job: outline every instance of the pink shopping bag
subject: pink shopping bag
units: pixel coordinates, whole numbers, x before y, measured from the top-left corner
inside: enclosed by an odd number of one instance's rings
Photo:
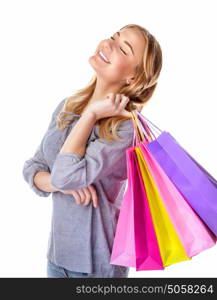
[[[162,270],[164,269],[153,224],[144,186],[140,172],[134,147],[130,147],[126,152],[128,179],[128,185],[122,203],[117,224],[116,230],[110,262],[111,264],[120,265],[131,267],[136,267],[136,271],[143,270]]]

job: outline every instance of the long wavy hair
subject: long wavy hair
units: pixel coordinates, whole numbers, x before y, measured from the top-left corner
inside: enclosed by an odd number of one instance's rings
[[[140,31],[144,38],[145,45],[146,45],[142,61],[140,65],[136,66],[134,80],[130,85],[127,84],[121,88],[118,93],[126,95],[130,99],[125,108],[128,112],[135,110],[139,107],[143,107],[151,97],[157,85],[157,81],[162,67],[162,50],[157,40],[148,30],[141,26],[136,24],[129,24],[119,29],[129,28],[133,28]],[[96,75],[94,75],[87,86],[79,90],[67,98],[61,111],[57,117],[56,122],[59,129],[62,130],[71,123],[74,118],[73,113],[80,115],[86,106],[95,89],[97,79]],[[118,115],[120,116],[113,116],[106,118],[102,118],[97,121],[96,124],[99,128],[99,137],[109,141],[120,140],[120,138],[117,134],[117,130],[122,122],[130,119],[129,117]]]

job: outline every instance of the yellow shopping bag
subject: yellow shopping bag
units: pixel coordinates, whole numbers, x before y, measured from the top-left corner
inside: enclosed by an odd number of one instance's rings
[[[191,260],[187,255],[183,246],[180,240],[172,223],[159,193],[149,170],[145,161],[142,151],[139,147],[135,147],[137,157],[139,166],[144,184],[151,213],[154,226],[158,242],[162,260],[165,267],[182,261]]]

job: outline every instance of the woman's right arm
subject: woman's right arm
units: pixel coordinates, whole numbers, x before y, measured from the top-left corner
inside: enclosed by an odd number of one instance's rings
[[[36,173],[33,179],[34,183],[38,189],[39,189],[45,192],[52,193],[50,192],[55,192],[59,191],[58,189],[54,187],[51,183],[50,178],[51,177],[50,172],[42,171],[40,171]]]
[[[49,167],[44,157],[43,148],[43,142],[44,138],[49,130],[55,126],[55,121],[58,114],[62,108],[64,104],[65,98],[59,104],[56,108],[52,115],[52,118],[44,136],[38,148],[34,154],[31,158],[25,161],[23,168],[23,176],[25,180],[36,194],[42,197],[49,197],[50,193],[59,191],[65,194],[72,194],[77,204],[88,205],[91,199],[97,206],[97,195],[94,186],[89,186],[86,188],[79,190],[67,190],[69,191],[58,189],[51,184],[51,175]]]
[[[52,191],[57,191],[57,189],[53,187],[54,186],[50,184],[50,173],[51,171],[45,159],[44,158],[43,147],[43,143],[44,139],[47,134],[53,127],[53,126],[57,126],[55,121],[58,114],[61,110],[63,106],[66,99],[65,97],[57,106],[53,113],[48,127],[42,139],[40,144],[32,157],[25,161],[22,171],[24,180],[28,183],[31,189],[39,196],[44,197],[48,197]]]

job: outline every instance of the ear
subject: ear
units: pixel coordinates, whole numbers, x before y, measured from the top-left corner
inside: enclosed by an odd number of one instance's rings
[[[126,79],[126,83],[129,85],[134,78],[133,76],[132,78],[130,78]]]

